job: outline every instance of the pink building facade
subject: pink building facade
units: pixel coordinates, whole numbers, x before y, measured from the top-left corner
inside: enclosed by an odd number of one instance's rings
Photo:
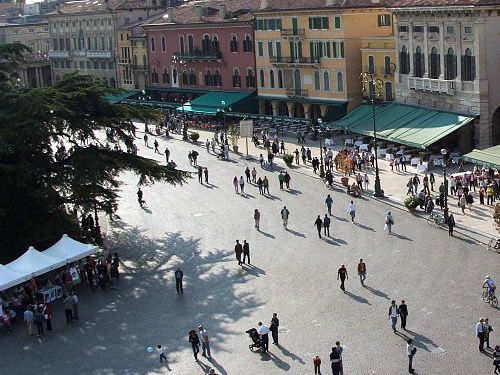
[[[144,26],[147,32],[150,82],[150,87],[206,90],[241,91],[247,92],[256,90],[254,40],[251,20],[244,20],[226,19],[219,17],[219,21],[213,19],[215,15],[209,19],[192,20],[175,17],[180,22],[164,22],[172,19],[172,12],[178,8],[167,11],[166,17],[162,17],[154,22]],[[224,9],[210,8],[218,13],[224,12]],[[191,9],[191,15],[202,11],[198,9]]]

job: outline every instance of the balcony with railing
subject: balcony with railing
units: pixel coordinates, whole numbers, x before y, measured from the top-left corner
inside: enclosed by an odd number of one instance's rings
[[[305,35],[305,29],[301,28],[303,29],[281,29],[280,32],[281,37],[285,40],[300,40],[304,39]]]
[[[412,77],[408,77],[408,85],[409,89],[426,91],[445,94],[450,95],[454,95],[455,91],[455,81],[449,80],[434,79],[428,78]]]
[[[184,53],[176,52],[172,55],[175,55],[173,56],[179,59],[192,61],[195,60],[207,61],[210,60],[221,60],[222,58],[222,52],[218,51],[212,52],[205,52],[198,50],[192,50],[194,51]]]
[[[299,98],[307,97],[308,95],[308,89],[286,88],[286,95],[289,97],[301,97]]]
[[[292,65],[294,66],[301,65],[318,66],[320,62],[320,58],[318,57],[284,57],[280,56],[278,57],[274,57],[270,58],[270,62],[274,65]]]
[[[113,51],[102,51],[90,50],[92,51],[87,51],[87,57],[90,58],[109,58],[113,57]]]
[[[68,51],[57,51],[51,50],[53,51],[49,51],[48,54],[50,58],[69,58],[70,56],[70,52]]]

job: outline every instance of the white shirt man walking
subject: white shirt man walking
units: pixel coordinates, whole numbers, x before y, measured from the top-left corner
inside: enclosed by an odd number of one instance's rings
[[[350,214],[351,218],[351,221],[354,225],[354,221],[356,212],[356,206],[353,201],[351,201],[347,209],[347,213]]]
[[[201,324],[199,327],[199,339],[202,345],[202,356],[209,358],[211,358],[211,356],[209,340],[208,334]]]

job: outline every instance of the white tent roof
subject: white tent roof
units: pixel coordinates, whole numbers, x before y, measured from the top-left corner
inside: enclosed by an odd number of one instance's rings
[[[63,259],[43,254],[32,247],[30,247],[24,254],[12,262],[5,266],[12,271],[30,275],[30,277],[37,276],[59,267],[65,265],[65,260]]]
[[[93,253],[100,249],[96,246],[91,245],[82,243],[75,240],[64,234],[60,240],[52,246],[41,253],[43,254],[65,260],[66,263],[75,261]]]
[[[32,274],[26,273],[21,273],[15,272],[9,269],[5,266],[0,264],[0,290],[4,290],[19,284],[30,279]]]

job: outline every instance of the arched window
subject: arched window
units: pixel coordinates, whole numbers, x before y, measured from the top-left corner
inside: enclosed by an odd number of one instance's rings
[[[246,35],[245,38],[245,40],[243,42],[243,52],[251,52],[253,51],[252,40],[250,35]]]
[[[255,87],[255,78],[254,74],[253,69],[249,68],[248,70],[247,68],[246,85],[248,88],[253,87]]]
[[[422,52],[421,47],[417,46],[417,47],[414,54],[414,76],[417,77],[423,77],[424,73],[424,68],[425,64],[424,59],[424,55]]]
[[[239,69],[235,68],[233,74],[233,87],[241,87],[241,78],[240,74]]]
[[[410,66],[409,61],[410,63],[408,51],[406,46],[403,46],[399,55],[400,73],[401,74],[408,74],[410,70]]]
[[[167,68],[164,68],[163,71],[162,79],[163,83],[169,84],[170,83],[170,79]]]
[[[431,49],[430,59],[429,64],[430,62],[429,77],[433,79],[438,79],[440,75],[440,57],[439,55],[436,46]]]
[[[213,78],[211,69],[207,69],[205,75],[205,85],[208,86],[213,86]]]
[[[315,89],[316,91],[320,91],[320,75],[318,71],[317,70],[314,74],[314,83]]]
[[[261,69],[259,73],[260,75],[260,85],[261,87],[265,87],[265,75],[264,70]]]
[[[191,53],[194,51],[194,42],[193,37],[192,35],[188,35],[188,52]]]
[[[374,56],[369,56],[368,59],[368,72],[372,74],[376,73],[375,72],[375,65]]]
[[[447,52],[446,56],[445,57],[445,79],[448,80],[452,80],[456,78],[457,74],[457,58],[454,52],[453,48],[450,47]]]
[[[393,100],[392,89],[392,83],[390,82],[386,82],[385,85],[386,97],[386,101],[391,101]]]
[[[238,42],[236,34],[231,37],[230,44],[230,51],[233,52],[237,52],[238,50]]]
[[[471,49],[467,48],[464,55],[462,56],[461,57],[461,77],[463,81],[474,81],[475,77],[475,56],[472,55],[472,53]]]
[[[325,71],[324,74],[324,91],[330,91],[330,84],[329,73]]]
[[[202,40],[202,50],[203,54],[207,55],[211,53],[211,43],[209,35],[204,35],[203,39]]]
[[[338,72],[337,75],[337,90],[338,92],[342,92],[344,91],[343,76],[342,72]]]
[[[283,88],[283,74],[281,70],[279,70],[278,73],[278,86],[279,88]]]
[[[212,52],[215,53],[219,51],[219,45],[218,36],[216,35],[215,34],[212,38]]]
[[[152,83],[156,83],[155,84],[159,82],[158,77],[157,68],[155,67],[153,67],[153,70],[151,75],[151,79]]]
[[[189,84],[192,85],[196,85],[196,76],[195,69],[193,68],[190,69],[189,78]]]
[[[179,39],[180,49],[180,53],[182,54],[186,53],[185,52],[184,38],[182,35]]]
[[[222,86],[222,80],[221,76],[220,71],[219,69],[215,69],[214,76],[213,75],[214,86],[218,86],[218,87]]]
[[[270,86],[271,88],[275,88],[275,82],[274,71],[272,70],[270,70],[269,77],[270,78],[269,83],[270,81]]]
[[[155,52],[155,39],[153,35],[150,39],[151,48],[151,52]]]
[[[167,44],[165,36],[162,36],[161,40],[162,48],[162,52],[166,52],[167,46]]]

